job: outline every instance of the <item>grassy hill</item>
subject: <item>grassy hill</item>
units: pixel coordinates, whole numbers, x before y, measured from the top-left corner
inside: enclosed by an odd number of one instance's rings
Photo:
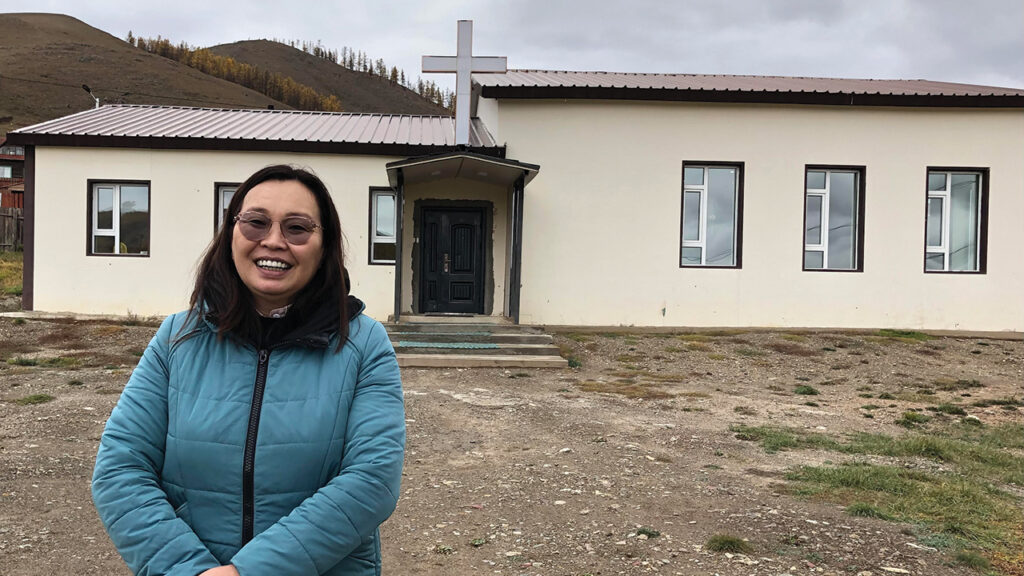
[[[282,43],[265,40],[251,40],[209,47],[210,52],[287,76],[324,94],[334,94],[341,100],[343,110],[347,112],[418,114],[433,115],[451,115],[448,111],[427,101],[411,90],[399,85],[365,73],[350,70],[331,61],[317,57]]]
[[[80,86],[87,83],[103,103],[122,103],[247,108],[265,108],[268,104],[284,110],[289,107],[257,92],[202,73],[183,65],[130,46],[120,39],[69,16],[53,14],[0,14],[0,136],[16,128],[85,110],[95,104]]]

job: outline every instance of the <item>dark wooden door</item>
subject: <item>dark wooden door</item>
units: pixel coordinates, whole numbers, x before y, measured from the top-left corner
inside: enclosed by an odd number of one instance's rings
[[[422,218],[423,229],[421,250],[422,260],[422,281],[420,285],[420,301],[422,313],[459,313],[482,314],[484,303],[484,212],[480,209],[424,208]]]

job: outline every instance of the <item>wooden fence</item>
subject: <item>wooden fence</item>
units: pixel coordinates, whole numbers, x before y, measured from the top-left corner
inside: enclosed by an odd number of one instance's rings
[[[19,251],[23,249],[23,238],[24,220],[23,209],[15,208],[0,208],[0,251]]]

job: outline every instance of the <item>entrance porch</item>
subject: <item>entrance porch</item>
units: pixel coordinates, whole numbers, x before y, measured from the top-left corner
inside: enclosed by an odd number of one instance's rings
[[[390,185],[395,192],[396,249],[395,260],[395,297],[392,321],[396,323],[410,315],[488,317],[504,318],[513,324],[518,324],[522,249],[523,195],[527,184],[537,173],[539,166],[467,151],[457,151],[388,163],[387,170]]]

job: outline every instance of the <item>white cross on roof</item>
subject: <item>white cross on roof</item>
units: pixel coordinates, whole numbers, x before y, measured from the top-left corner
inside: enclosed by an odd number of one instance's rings
[[[458,43],[456,56],[422,56],[422,73],[456,73],[456,107],[455,136],[457,145],[469,145],[471,73],[507,73],[507,57],[472,57],[472,20],[459,20],[458,25]]]

